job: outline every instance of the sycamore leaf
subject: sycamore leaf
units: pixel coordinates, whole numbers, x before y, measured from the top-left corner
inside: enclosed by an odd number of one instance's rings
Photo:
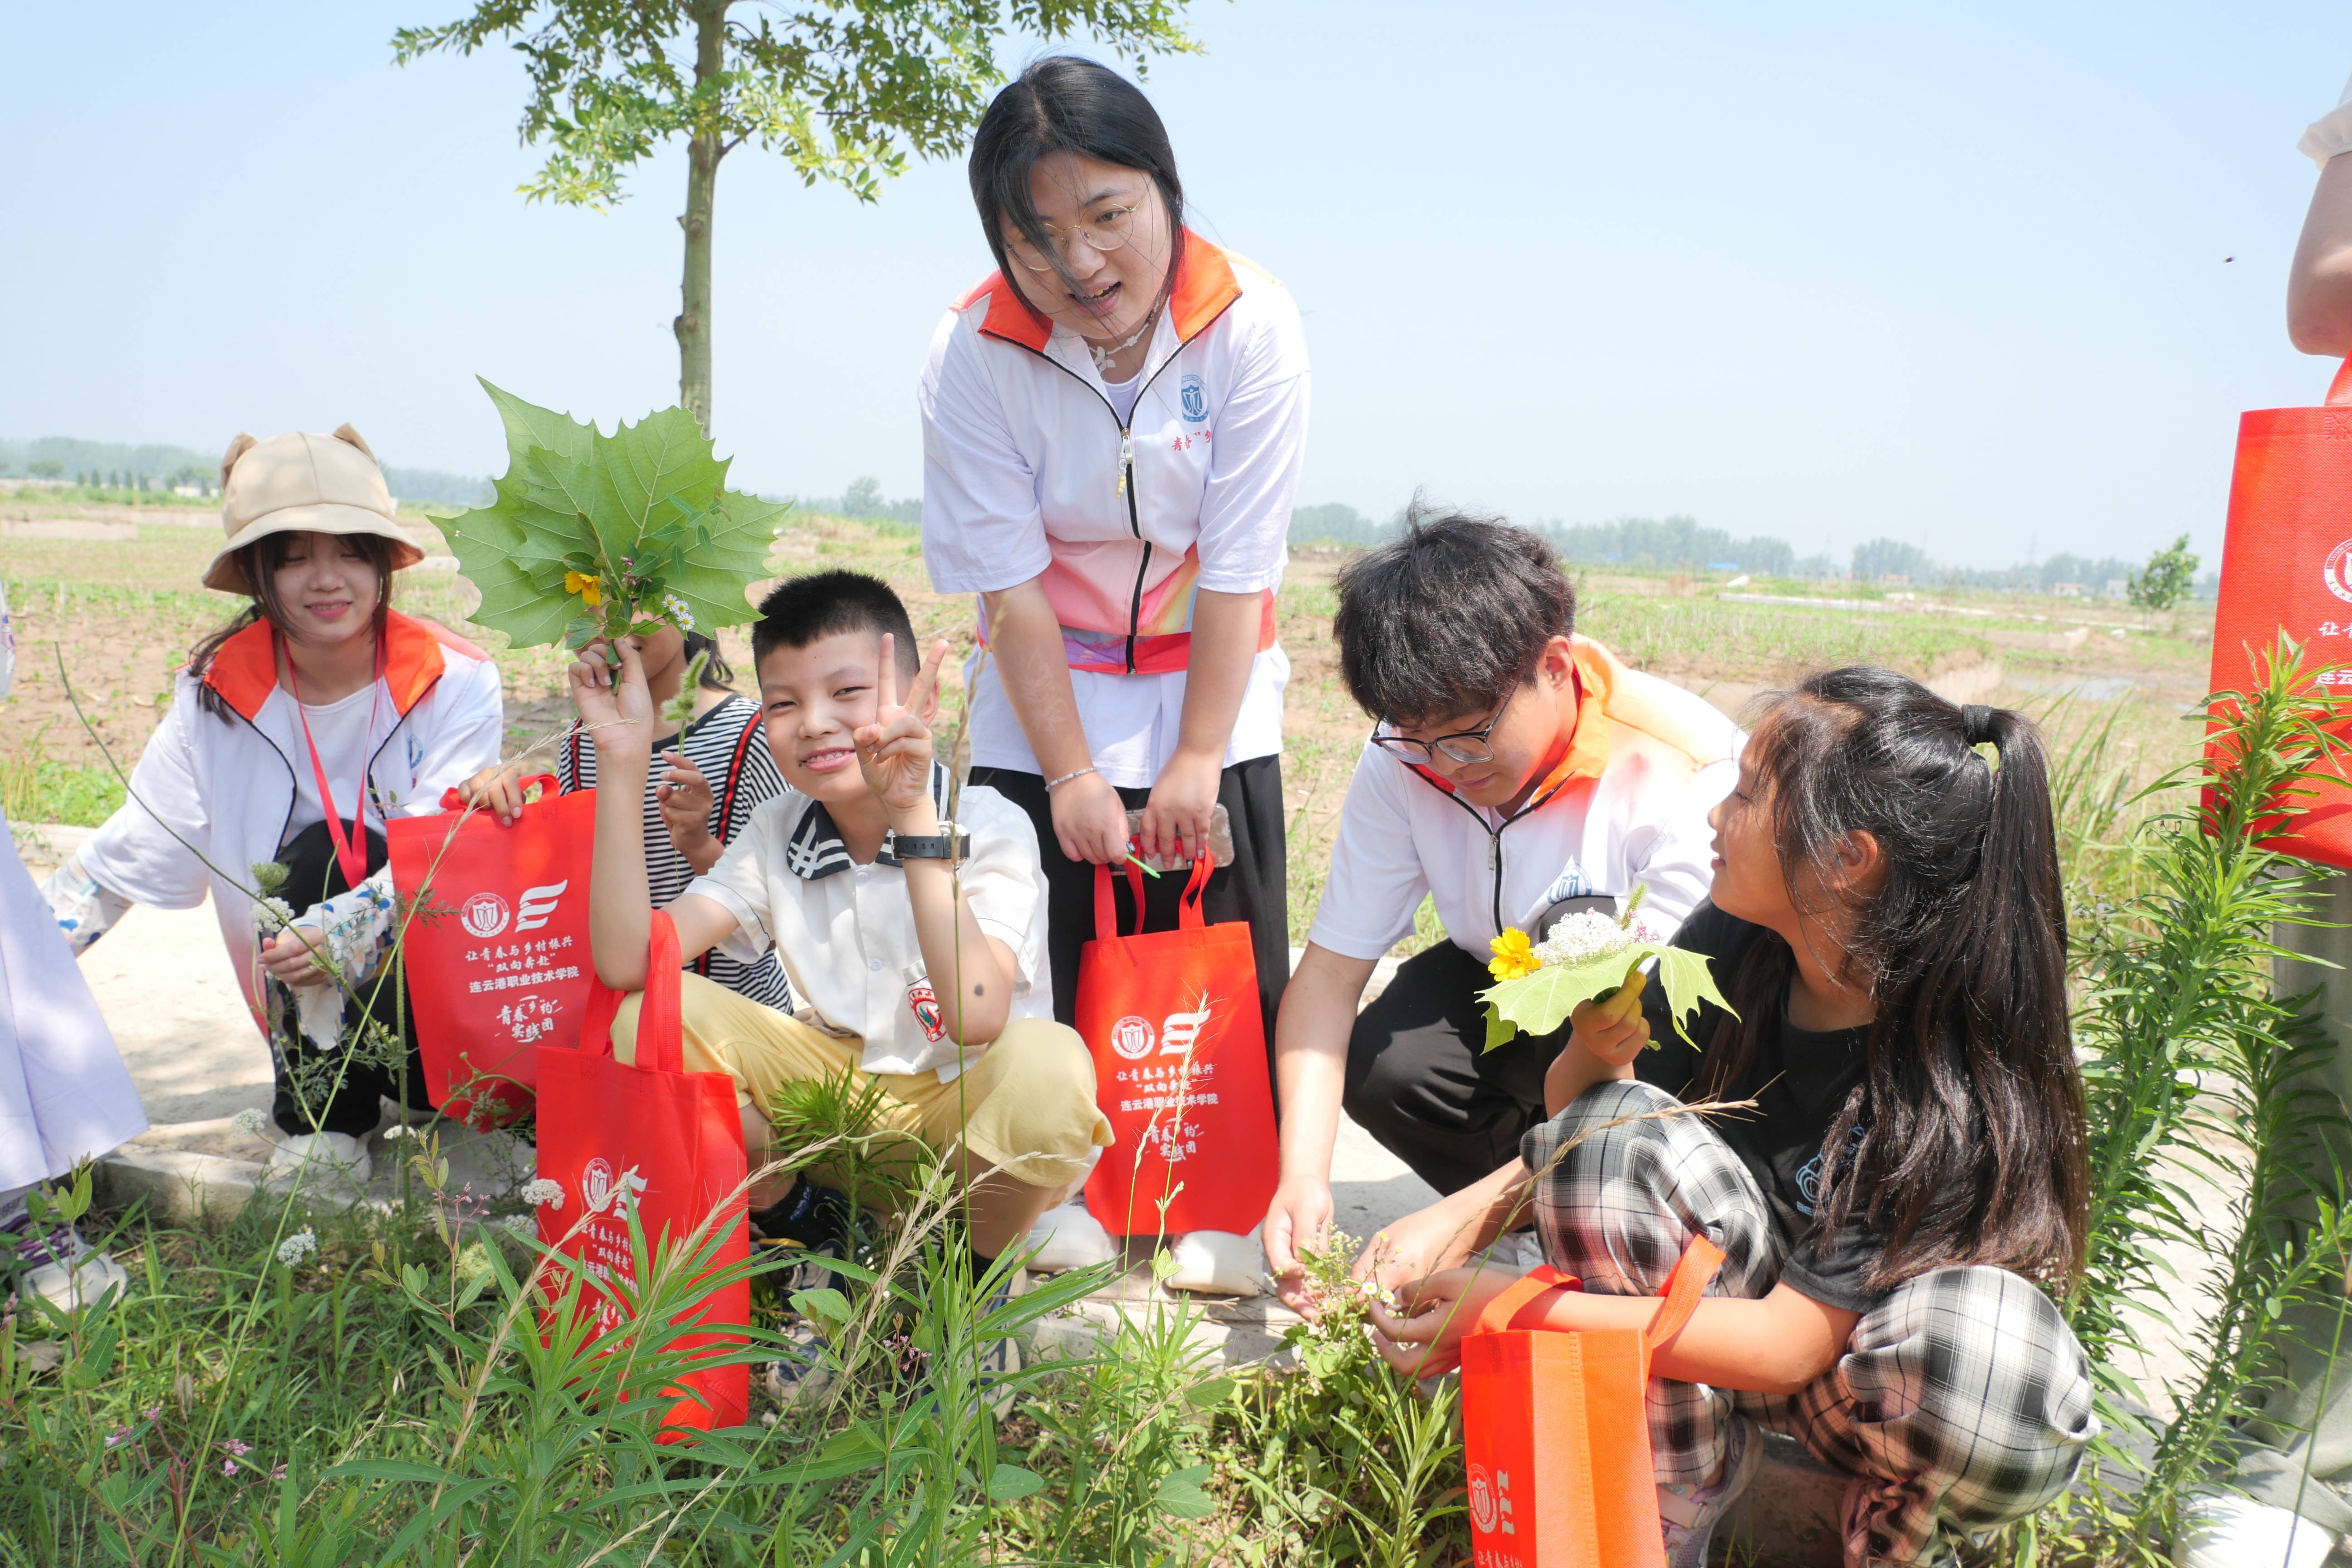
[[[687,411],[672,406],[604,437],[593,426],[538,407],[482,381],[502,421],[509,449],[509,471],[495,482],[495,500],[442,524],[463,571],[482,595],[476,622],[506,633],[516,647],[563,641],[573,646],[627,626],[647,630],[682,620],[667,602],[674,595],[695,629],[709,630],[753,619],[745,586],[766,574],[767,553],[785,508],[725,490],[727,468]],[[577,587],[584,575],[601,591],[601,609],[566,586]]]
[[[688,603],[699,627],[740,624],[757,617],[745,595],[746,585],[767,574],[767,557],[788,506],[734,492],[721,491],[715,510],[699,520],[709,534],[709,544],[696,543],[667,581],[669,589]]]
[[[581,461],[591,458],[597,437],[594,426],[529,404],[478,376],[478,381],[490,397],[500,415],[508,438],[510,455],[528,448],[543,448]]]
[[[1549,964],[1534,973],[1488,988],[1480,994],[1488,1005],[1486,1051],[1523,1033],[1538,1037],[1557,1031],[1578,1005],[1617,990],[1642,963],[1656,961],[1655,981],[1664,987],[1676,1031],[1688,1043],[1687,1018],[1706,1001],[1732,1011],[1714,981],[1706,956],[1691,951],[1654,942],[1637,942],[1579,964]]]

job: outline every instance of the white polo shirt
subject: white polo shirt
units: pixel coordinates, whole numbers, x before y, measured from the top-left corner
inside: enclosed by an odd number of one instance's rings
[[[1459,799],[1430,774],[1367,742],[1344,803],[1328,882],[1309,940],[1339,956],[1374,961],[1411,932],[1423,894],[1431,895],[1450,940],[1483,961],[1500,930],[1514,926],[1540,940],[1538,925],[1552,905],[1569,898],[1628,895],[1637,882],[1648,885],[1643,912],[1652,925],[1669,934],[1707,894],[1712,882],[1712,832],[1706,816],[1735,784],[1742,731],[1695,694],[1623,666],[1599,645],[1579,637],[1575,645],[1581,695],[1578,729],[1566,758],[1517,813],[1507,816]]]
[[[836,1036],[862,1040],[861,1068],[874,1074],[934,1073],[950,1081],[984,1047],[968,1047],[961,1063],[921,952],[902,868],[888,835],[874,864],[856,864],[823,804],[790,787],[756,808],[718,864],[685,889],[722,905],[739,923],[719,949],[741,963],[755,963],[772,945],[791,983],[797,1018]],[[1010,1017],[1050,1017],[1053,990],[1045,942],[1046,887],[1033,826],[1027,816],[991,788],[967,785],[957,808],[972,846],[961,872],[963,893],[982,931],[1007,944],[1017,968]],[[945,817],[948,773],[935,763],[931,781],[934,802]]]

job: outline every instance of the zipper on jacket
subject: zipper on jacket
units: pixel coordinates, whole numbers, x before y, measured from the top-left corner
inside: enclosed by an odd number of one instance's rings
[[[1114,496],[1127,500],[1132,536],[1145,544],[1130,603],[1129,625],[1125,640],[1125,673],[1136,673],[1135,649],[1139,637],[1140,606],[1153,547],[1141,534],[1135,493],[1130,416],[1122,421],[1109,398],[1074,370],[1037,348],[991,333],[982,333],[1024,349],[1089,387],[1118,424],[1120,439],[1119,475]],[[1201,336],[1232,307],[1230,302],[1191,336],[1180,339],[1171,353],[1137,388],[1137,407],[1158,376],[1177,360],[1185,347]]]

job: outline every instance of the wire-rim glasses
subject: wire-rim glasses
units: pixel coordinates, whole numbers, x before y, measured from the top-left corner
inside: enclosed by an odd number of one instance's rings
[[[1049,224],[1042,225],[1060,258],[1066,262],[1072,240],[1082,240],[1096,252],[1108,254],[1126,247],[1132,236],[1136,206],[1108,208],[1094,220],[1065,232]],[[1006,250],[1014,260],[1031,271],[1045,272],[1054,270],[1054,261],[1024,237],[1016,234],[1006,240]]]

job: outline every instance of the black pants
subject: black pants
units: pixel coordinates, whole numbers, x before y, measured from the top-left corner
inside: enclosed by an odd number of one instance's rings
[[[1213,872],[1202,897],[1202,912],[1210,923],[1241,920],[1250,926],[1270,1072],[1276,1018],[1289,973],[1286,910],[1286,836],[1278,755],[1245,761],[1223,770],[1217,800],[1227,809],[1234,848],[1234,864]],[[1053,973],[1055,1018],[1074,1026],[1080,948],[1095,936],[1094,866],[1063,856],[1053,827],[1049,799],[1041,775],[993,767],[974,767],[970,782],[992,788],[1027,813],[1035,826],[1049,889],[1047,944]],[[1180,872],[1145,879],[1145,931],[1175,930],[1186,878]],[[1126,930],[1135,918],[1123,875],[1113,879],[1118,915]],[[1119,795],[1131,809],[1146,805],[1150,791],[1120,788]]]
[[[347,996],[341,1041],[330,1049],[304,1039],[296,1022],[290,990],[266,976],[275,1083],[272,1114],[278,1127],[290,1135],[326,1131],[362,1137],[374,1130],[382,1118],[381,1100],[403,1098],[399,1069],[347,1057],[347,1048],[360,1035],[355,1008]],[[323,899],[350,890],[323,821],[302,831],[281,850],[278,859],[290,872],[279,896],[299,915]],[[419,1110],[431,1110],[402,979],[381,974],[352,987],[368,1005],[368,1015],[399,1038],[407,1058],[407,1105]],[[386,863],[386,845],[381,833],[367,831],[367,868],[371,876]],[[374,1047],[362,1043],[362,1056]]]
[[[1390,986],[1358,1016],[1350,1039],[1342,1101],[1349,1115],[1442,1194],[1459,1191],[1517,1158],[1522,1133],[1544,1119],[1542,1085],[1545,1073],[1566,1042],[1569,1026],[1541,1038],[1521,1036],[1488,1053],[1482,1050],[1486,1026],[1477,993],[1494,984],[1484,963],[1449,941],[1444,940],[1404,962]]]

